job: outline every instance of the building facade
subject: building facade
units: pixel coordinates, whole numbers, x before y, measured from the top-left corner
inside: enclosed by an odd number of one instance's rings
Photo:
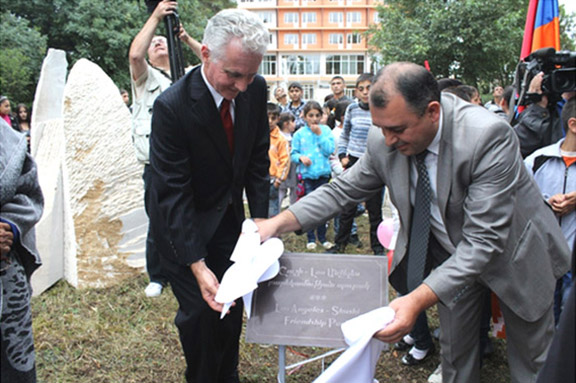
[[[331,93],[329,83],[332,77],[339,75],[345,79],[347,86],[347,94],[353,97],[353,90],[356,78],[362,73],[374,70],[364,34],[371,24],[379,23],[375,0],[237,0],[238,6],[256,13],[269,29],[271,34],[270,45],[260,68],[260,73],[266,78],[269,89],[269,99],[273,99],[272,95],[275,88],[279,86],[286,88],[291,81],[299,81],[303,86],[305,100],[313,99],[322,103],[325,96]]]

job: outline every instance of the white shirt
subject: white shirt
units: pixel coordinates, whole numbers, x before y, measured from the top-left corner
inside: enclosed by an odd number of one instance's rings
[[[224,97],[217,92],[215,88],[211,85],[206,76],[204,70],[204,65],[201,66],[201,71],[202,77],[208,88],[213,98],[215,103],[218,107],[218,109],[220,109],[222,101],[223,101]],[[233,99],[230,103],[230,111],[231,117],[233,122],[235,122],[235,100]]]
[[[455,251],[455,247],[449,239],[439,208],[437,194],[437,184],[439,145],[442,132],[443,114],[441,109],[440,113],[439,128],[432,142],[427,149],[429,152],[425,159],[425,163],[428,171],[432,192],[431,207],[431,230],[438,241],[447,252],[451,254]],[[411,161],[410,184],[410,200],[413,207],[415,203],[416,186],[418,179],[418,173],[416,165],[416,161],[413,156]]]

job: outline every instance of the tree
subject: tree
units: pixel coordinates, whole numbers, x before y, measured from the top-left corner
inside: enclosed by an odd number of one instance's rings
[[[370,31],[370,43],[374,52],[379,55],[383,64],[398,61],[408,61],[423,64],[427,59],[433,73],[438,77],[455,77],[468,84],[487,89],[494,81],[505,85],[511,83],[514,70],[517,64],[522,38],[528,0],[511,0],[507,1],[493,0],[388,0],[385,5],[378,7],[381,23]]]
[[[149,17],[144,1],[130,0],[121,1],[107,0],[28,0],[24,1],[0,0],[0,10],[17,22],[27,26],[43,44],[39,60],[28,58],[29,53],[23,50],[20,55],[11,55],[7,61],[1,60],[4,73],[9,70],[22,77],[26,73],[32,73],[31,78],[26,84],[29,88],[27,102],[31,102],[41,66],[41,61],[46,51],[46,47],[65,50],[70,67],[81,58],[89,59],[99,65],[119,87],[129,88],[129,77],[128,54],[130,43]],[[221,9],[236,6],[231,0],[179,0],[180,18],[187,31],[192,37],[201,40],[204,28],[208,19]],[[3,58],[9,55],[11,48],[18,50],[23,46],[12,40],[0,40],[3,47],[9,47],[0,52]],[[183,44],[185,63],[194,64],[200,62],[189,49]],[[2,38],[11,35],[20,35],[19,31],[10,31],[2,34]],[[7,89],[8,82],[0,75],[2,90]],[[166,34],[163,25],[158,30],[158,34]],[[6,27],[2,19],[2,28]]]
[[[41,35],[38,31],[30,27],[30,23],[25,19],[19,18],[7,12],[3,12],[0,16],[0,46],[4,47],[0,51],[0,89],[2,94],[7,95],[13,104],[24,103],[31,105],[39,72],[33,68],[40,68],[46,51],[46,37]]]

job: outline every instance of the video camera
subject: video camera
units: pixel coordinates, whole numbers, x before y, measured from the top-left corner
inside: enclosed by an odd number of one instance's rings
[[[175,10],[174,13],[166,16],[164,20],[166,29],[170,65],[172,82],[175,82],[184,75],[185,71],[183,56],[180,39],[177,37],[180,29],[180,21],[178,13]],[[162,0],[144,0],[149,14],[153,13],[155,9]]]
[[[559,100],[562,93],[567,92],[576,91],[576,52],[564,51],[556,52],[554,48],[550,47],[537,50],[532,53],[522,61],[518,65],[515,76],[519,94],[518,105],[525,105],[539,100],[532,99],[536,96],[527,93],[531,81],[538,73],[543,72],[542,88],[543,94],[547,95],[554,100]]]
[[[540,96],[527,93],[530,82],[538,73],[543,72],[544,76],[542,79],[542,92],[551,98],[559,100],[562,93],[576,91],[576,52],[564,51],[556,52],[555,48],[544,48],[536,50],[517,65],[516,72],[516,79],[515,83],[519,86],[518,92],[520,95],[517,105],[524,105],[539,101],[533,98]]]

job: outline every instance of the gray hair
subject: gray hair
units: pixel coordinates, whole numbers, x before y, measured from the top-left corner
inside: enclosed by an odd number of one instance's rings
[[[209,20],[205,30],[202,43],[208,47],[212,53],[214,59],[219,60],[223,56],[225,47],[232,39],[236,38],[240,39],[243,49],[249,52],[262,55],[266,53],[267,47],[269,43],[269,32],[257,15],[246,10],[240,9],[226,9],[219,12]]]

